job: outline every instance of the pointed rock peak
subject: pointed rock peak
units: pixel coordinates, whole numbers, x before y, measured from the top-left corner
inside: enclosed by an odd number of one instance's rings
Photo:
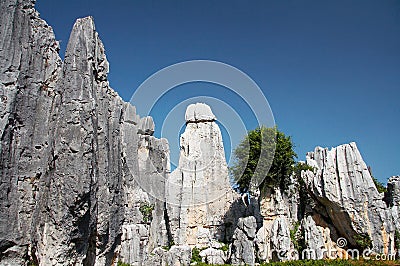
[[[211,122],[216,120],[216,118],[211,109],[207,104],[203,103],[197,103],[195,104],[191,104],[187,107],[186,111],[185,116],[186,123],[195,122],[193,123],[202,122]]]
[[[77,19],[72,30],[65,55],[64,68],[63,72],[67,76],[71,76],[75,74],[82,76],[92,76],[95,81],[98,82],[107,81],[107,75],[109,71],[109,65],[105,53],[105,49],[96,31],[93,18],[89,16],[84,18]]]
[[[83,18],[78,18],[75,23],[74,25],[74,29],[80,26],[82,27],[82,28],[95,30],[95,26],[93,17],[92,16],[88,16]]]
[[[76,48],[77,43],[86,43],[96,41],[97,37],[93,17],[89,16],[88,17],[82,18],[77,19],[75,23],[71,32],[70,36],[66,53],[72,53],[76,51],[72,48]]]

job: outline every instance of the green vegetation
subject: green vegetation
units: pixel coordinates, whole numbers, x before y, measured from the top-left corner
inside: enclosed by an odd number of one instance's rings
[[[395,245],[396,249],[400,250],[400,231],[396,229],[395,234]]]
[[[300,253],[306,248],[304,236],[303,232],[300,228],[300,222],[296,222],[293,226],[293,229],[290,230],[290,237],[295,249]]]
[[[355,235],[354,238],[355,241],[360,248],[364,249],[371,248],[372,246],[372,241],[370,237],[367,233],[360,233],[362,234]]]
[[[167,244],[169,245],[167,246],[162,246],[163,249],[167,251],[171,249],[171,247],[175,245],[174,241],[173,240]]]
[[[200,255],[200,252],[206,248],[202,248],[200,249],[196,247],[195,246],[192,250],[192,254],[191,263],[198,263],[195,265],[208,265],[203,263],[202,264],[202,259]]]
[[[221,250],[225,252],[227,252],[229,249],[229,245],[227,244],[223,244],[221,248],[218,248]]]
[[[304,181],[301,177],[301,172],[309,170],[314,172],[314,168],[306,164],[301,162],[297,162],[294,167],[293,172],[294,175],[297,181],[298,187],[299,197],[300,205],[299,203],[300,209],[300,213],[304,214],[307,206],[310,206],[312,202],[312,199],[307,189],[306,185]]]
[[[122,262],[123,261],[118,261],[117,264],[117,266],[130,266],[130,264]]]
[[[35,261],[32,260],[28,261],[28,262],[27,266],[38,266],[38,265]]]
[[[384,184],[380,182],[373,176],[372,171],[370,166],[368,166],[368,170],[378,191],[378,192],[383,193],[381,192],[386,193],[387,193],[387,188]]]
[[[378,191],[378,192],[383,193],[381,192],[386,193],[387,191],[387,187],[386,187],[373,176],[371,174],[371,176],[376,187]]]
[[[301,176],[301,171],[306,171],[308,170],[313,172],[315,170],[314,167],[310,166],[305,163],[301,162],[297,162],[293,168],[293,172],[296,177],[300,178]]]
[[[261,185],[261,189],[268,187],[274,187],[279,186],[284,190],[289,184],[290,180],[290,176],[293,170],[294,160],[297,156],[293,149],[293,144],[291,138],[286,135],[275,128],[267,128],[263,126],[249,132],[243,141],[238,145],[234,151],[235,164],[229,169],[237,185],[240,192],[246,192],[250,189],[252,177],[256,180],[264,180]]]
[[[146,223],[150,223],[152,220],[152,212],[154,209],[154,205],[146,202],[141,202],[140,205],[139,210],[141,213],[143,217],[143,221]]]

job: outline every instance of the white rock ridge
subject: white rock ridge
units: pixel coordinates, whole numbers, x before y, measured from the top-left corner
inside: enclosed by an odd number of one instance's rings
[[[233,202],[238,196],[230,186],[221,132],[215,121],[215,116],[207,104],[197,103],[188,106],[185,117],[187,122],[185,131],[180,138],[180,156],[178,168],[172,172],[167,182],[166,193],[171,230],[176,244],[188,244],[192,246],[206,246],[214,239],[218,239],[224,236],[218,235],[223,224],[224,216]]]
[[[326,209],[326,213],[328,214],[339,234],[347,239],[350,245],[357,246],[357,241],[355,240],[361,236],[369,237],[372,241],[374,250],[381,253],[393,252],[394,230],[390,212],[383,200],[383,194],[379,193],[376,188],[370,173],[355,143],[351,143],[338,146],[329,150],[326,148],[317,147],[314,152],[307,153],[307,164],[315,168],[315,173],[308,171],[303,173],[303,177],[312,194],[317,198],[319,203]]]

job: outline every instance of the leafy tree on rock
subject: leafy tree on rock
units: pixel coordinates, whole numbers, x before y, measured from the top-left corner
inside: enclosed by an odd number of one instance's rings
[[[232,175],[237,185],[237,189],[243,193],[253,189],[253,184],[255,180],[264,180],[259,184],[261,189],[268,187],[275,187],[279,186],[283,189],[287,188],[290,181],[290,176],[293,171],[293,166],[297,156],[293,149],[294,146],[290,137],[281,132],[276,128],[269,128],[262,126],[248,132],[247,136],[241,142],[234,151],[235,164],[230,169]]]

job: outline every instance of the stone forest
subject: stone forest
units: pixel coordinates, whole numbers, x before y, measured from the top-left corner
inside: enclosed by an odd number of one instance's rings
[[[1,138],[0,151],[0,265],[203,265],[207,264],[256,265],[262,263],[293,260],[349,258],[368,249],[369,253],[398,257],[400,242],[400,176],[390,177],[386,192],[378,191],[373,178],[355,143],[344,144],[332,149],[317,147],[306,155],[305,169],[293,174],[287,187],[271,186],[249,195],[240,194],[231,186],[221,133],[216,117],[208,105],[201,103],[188,105],[186,112],[186,127],[180,138],[179,166],[171,172],[168,140],[154,137],[154,123],[151,117],[139,117],[134,106],[122,100],[108,84],[108,62],[92,17],[78,19],[73,28],[63,61],[59,55],[59,45],[50,26],[40,18],[31,0],[5,0],[0,2],[0,134]]]

